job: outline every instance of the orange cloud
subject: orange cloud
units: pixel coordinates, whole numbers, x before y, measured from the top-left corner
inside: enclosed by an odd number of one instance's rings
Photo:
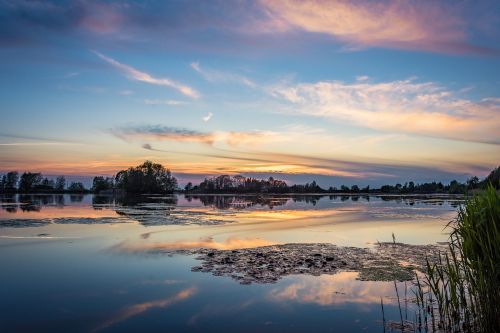
[[[496,98],[484,99],[478,102],[461,98],[456,94],[432,82],[417,83],[414,79],[377,83],[363,81],[350,84],[339,81],[322,81],[314,83],[301,83],[294,85],[279,86],[271,88],[270,93],[276,97],[285,101],[289,104],[284,107],[285,111],[299,113],[328,118],[335,120],[373,129],[399,133],[405,133],[453,139],[492,143],[500,143],[500,133],[497,126],[500,122],[500,101]]]

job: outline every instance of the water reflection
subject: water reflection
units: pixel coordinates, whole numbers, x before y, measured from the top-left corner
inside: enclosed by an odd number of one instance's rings
[[[165,308],[187,299],[191,297],[196,293],[197,289],[193,287],[191,288],[185,289],[171,296],[165,298],[142,303],[132,305],[124,308],[120,310],[94,329],[92,332],[98,332],[106,329],[116,324],[127,320],[132,317],[140,315],[145,312],[157,308]]]
[[[20,194],[16,195],[0,195],[0,227],[27,227],[40,226],[49,223],[79,223],[83,224],[137,222],[144,226],[177,225],[216,225],[246,221],[251,222],[288,221],[305,220],[331,222],[331,218],[344,212],[357,212],[357,220],[370,219],[374,220],[389,219],[426,219],[439,218],[448,219],[448,215],[443,216],[443,212],[454,211],[462,199],[451,196],[393,196],[323,195],[289,195],[269,196],[245,195],[241,196],[229,195],[215,195],[185,196],[180,195],[160,196],[149,195],[135,196],[61,195]],[[432,207],[444,207],[437,211]]]
[[[393,282],[367,281],[361,281],[357,280],[359,273],[355,272],[341,272],[334,275],[322,275],[318,277],[308,276],[301,276],[294,278],[292,282],[287,285],[277,288],[272,289],[268,295],[269,299],[278,302],[292,302],[317,304],[323,306],[328,306],[338,304],[352,303],[369,304],[380,304],[381,298],[386,298],[393,295],[395,291]],[[405,284],[398,283],[404,287]],[[389,297],[388,301],[393,301]]]
[[[346,195],[286,196],[152,196],[124,197],[81,195],[27,195],[0,195],[0,293],[4,298],[0,305],[3,316],[0,325],[7,332],[35,331],[40,332],[182,331],[209,332],[234,331],[235,327],[251,332],[293,332],[337,330],[347,332],[381,332],[379,301],[383,296],[387,318],[399,318],[398,308],[391,308],[394,294],[391,283],[357,281],[355,273],[316,276],[288,275],[274,284],[242,286],[228,278],[190,272],[192,267],[202,263],[189,256],[157,255],[173,249],[211,248],[207,252],[292,243],[324,243],[363,248],[377,241],[392,241],[391,232],[396,233],[397,241],[415,244],[427,244],[447,239],[442,227],[457,214],[455,209],[461,198],[445,196],[350,196]]]

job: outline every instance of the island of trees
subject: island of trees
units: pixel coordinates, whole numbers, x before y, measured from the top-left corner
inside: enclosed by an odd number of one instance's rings
[[[87,193],[110,194],[159,194],[181,192],[192,194],[244,194],[267,193],[271,194],[296,193],[302,194],[325,193],[337,193],[356,194],[360,193],[373,194],[427,194],[432,193],[455,194],[463,194],[471,190],[484,188],[490,183],[498,190],[500,186],[500,167],[496,168],[485,178],[481,180],[477,177],[471,177],[464,183],[454,180],[447,184],[439,182],[417,183],[410,181],[403,184],[384,185],[379,188],[361,187],[357,185],[323,188],[314,181],[310,183],[289,185],[284,181],[270,177],[266,179],[258,179],[250,177],[223,175],[204,179],[199,185],[193,185],[190,181],[182,190],[178,185],[176,178],[172,175],[170,170],[160,164],[145,160],[143,164],[120,171],[113,177],[97,176],[93,178],[92,186],[89,190],[80,182],[72,182],[68,184],[63,175],[51,180],[40,173],[25,172],[20,175],[17,171],[8,172],[0,177],[0,193]]]

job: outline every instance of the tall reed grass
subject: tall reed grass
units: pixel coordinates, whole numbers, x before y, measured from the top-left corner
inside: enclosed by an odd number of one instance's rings
[[[457,218],[448,225],[452,230],[450,237],[449,251],[441,255],[439,262],[433,263],[427,262],[427,269],[422,280],[417,277],[416,294],[417,304],[419,309],[418,318],[419,328],[426,331],[494,333],[500,332],[500,195],[491,184],[484,192],[473,196],[459,209]]]

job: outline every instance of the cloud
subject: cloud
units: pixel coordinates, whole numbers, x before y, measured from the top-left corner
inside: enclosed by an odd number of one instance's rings
[[[345,0],[329,1],[297,0],[260,0],[260,4],[268,10],[270,21],[289,30],[302,30],[307,32],[327,34],[348,44],[350,49],[357,49],[365,47],[384,47],[402,49],[410,49],[450,53],[490,53],[494,51],[469,44],[467,40],[467,24],[458,11],[459,6],[445,6],[439,2],[387,0],[383,1],[349,1]]]
[[[202,120],[205,122],[207,122],[212,118],[213,114],[214,113],[209,112],[206,116],[202,117]]]
[[[399,133],[406,133],[443,138],[500,144],[500,133],[497,128],[500,121],[500,101],[495,98],[485,99],[474,101],[462,98],[455,93],[433,82],[426,82],[420,83],[413,79],[376,83],[358,81],[354,83],[347,83],[340,81],[321,81],[314,83],[303,83],[288,85],[281,85],[270,88],[269,93],[284,102],[284,110],[288,112],[297,113],[326,118],[339,122],[384,131]]]
[[[119,94],[123,96],[129,96],[134,94],[134,91],[130,90],[123,90],[119,91]]]
[[[215,139],[213,133],[204,133],[192,130],[181,128],[156,125],[151,125],[149,126],[123,127],[109,130],[113,135],[126,141],[138,140],[159,141],[195,142],[212,145]]]
[[[211,69],[202,68],[199,62],[194,62],[190,65],[195,71],[202,75],[204,79],[210,82],[233,82],[242,84],[252,88],[253,88],[257,85],[254,82],[244,76],[238,74],[222,71]]]
[[[355,1],[341,0],[332,1],[310,0],[271,0],[227,2],[218,0],[207,2],[200,6],[197,1],[165,2],[75,1],[71,2],[45,1],[0,1],[0,47],[15,47],[25,44],[47,45],[54,42],[54,35],[70,39],[88,39],[93,42],[116,43],[153,43],[157,48],[169,40],[168,47],[206,48],[216,52],[240,50],[245,53],[259,51],[255,44],[265,44],[266,48],[279,49],[292,41],[301,42],[311,33],[326,34],[347,45],[346,49],[356,49],[368,47],[382,47],[452,53],[474,53],[499,54],[499,50],[470,44],[467,40],[477,36],[491,38],[490,44],[495,45],[496,32],[490,33],[496,25],[495,1],[488,1],[477,4],[473,2],[454,2],[389,0],[379,1],[359,0]],[[199,34],[210,30],[210,38],[199,39]],[[282,43],[282,34],[287,34],[286,42]]]
[[[219,132],[218,134],[220,138],[232,146],[247,145],[251,145],[271,143],[281,142],[290,140],[287,136],[282,133],[270,131],[253,130],[255,131],[239,131]]]
[[[168,100],[150,99],[145,99],[144,102],[147,105],[171,105],[169,106],[181,105],[186,104],[186,103],[182,101],[172,100]]]
[[[200,94],[192,88],[167,78],[156,78],[145,72],[140,71],[130,66],[123,64],[119,62],[114,59],[104,55],[96,51],[93,51],[97,56],[119,70],[121,72],[130,79],[133,80],[143,82],[154,85],[164,86],[167,87],[172,88],[185,95],[192,98],[199,98]]]
[[[136,126],[116,128],[110,129],[109,132],[119,138],[128,142],[133,141],[166,141],[189,142],[204,143],[202,144],[212,145],[217,142],[226,144],[231,146],[248,145],[258,145],[272,142],[287,141],[287,137],[277,132],[253,130],[255,131],[232,131],[202,132],[181,128],[158,125],[147,125],[143,126]],[[150,150],[151,145],[148,144]]]

